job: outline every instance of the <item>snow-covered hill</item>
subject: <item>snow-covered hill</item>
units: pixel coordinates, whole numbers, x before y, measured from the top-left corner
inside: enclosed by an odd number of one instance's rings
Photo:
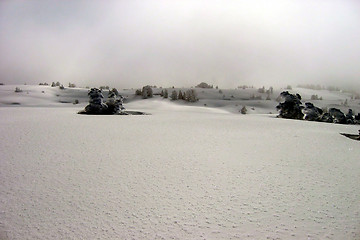
[[[0,179],[0,239],[360,239],[360,227],[360,181],[359,142],[340,136],[340,132],[357,133],[359,127],[355,125],[343,125],[281,119],[268,114],[233,114],[224,107],[216,108],[186,105],[159,98],[131,101],[125,105],[127,109],[148,112],[152,115],[136,116],[92,116],[75,114],[84,106],[56,103],[57,92],[51,92],[51,88],[34,87],[34,91],[38,89],[45,89],[45,93],[28,91],[37,104],[30,104],[26,89],[16,100],[24,104],[14,107],[0,107]],[[18,93],[9,93],[6,97],[2,90],[1,102]],[[49,94],[51,101],[41,99],[42,94]],[[40,107],[49,104],[54,107]]]
[[[181,100],[175,101],[168,99],[163,99],[158,95],[164,89],[158,88],[154,88],[154,99],[167,102],[169,101],[175,104],[183,106],[197,106],[222,109],[234,113],[238,113],[243,106],[247,106],[248,114],[261,114],[276,113],[277,99],[279,95],[285,89],[274,89],[274,92],[268,96],[267,93],[259,93],[257,88],[235,89],[210,89],[194,88],[200,101],[193,103],[187,103]],[[85,106],[89,100],[87,94],[89,89],[81,88],[66,88],[62,91],[57,87],[25,85],[0,85],[0,106],[58,106],[64,107],[71,106],[77,99],[81,107]],[[326,108],[335,107],[346,113],[350,107],[356,114],[360,112],[360,99],[352,99],[352,95],[348,93],[337,91],[319,90],[315,90],[300,88],[295,88],[289,93],[299,93],[302,97],[302,103],[310,101],[320,108]],[[119,89],[120,94],[126,97],[125,105],[130,102],[141,100],[141,97],[135,95],[135,89]],[[184,92],[189,89],[183,88],[168,88],[169,96],[173,90],[177,92],[181,91]],[[311,100],[311,95],[316,95],[324,100]],[[17,94],[14,91],[17,86],[23,91]],[[108,90],[104,90],[104,96],[107,97]],[[252,99],[255,97],[262,99]],[[271,100],[266,100],[269,96]]]

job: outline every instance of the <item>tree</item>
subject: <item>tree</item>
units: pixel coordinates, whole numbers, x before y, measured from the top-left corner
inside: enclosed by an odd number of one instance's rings
[[[69,82],[69,83],[68,87],[71,88],[75,88],[77,86],[74,84]]]
[[[179,90],[178,98],[179,100],[183,100],[183,95],[181,90]]]
[[[177,90],[173,90],[170,97],[172,101],[173,100],[174,101],[178,99],[178,95],[176,91]]]
[[[138,88],[135,92],[135,95],[141,96],[142,95],[142,91],[139,89]]]
[[[114,114],[119,113],[119,112],[124,110],[125,109],[123,106],[123,98],[119,93],[116,88],[113,88],[113,89],[109,91],[108,99],[106,103],[107,107],[108,107],[107,112],[108,110],[109,114]]]
[[[153,92],[151,86],[147,85],[148,86],[144,86],[142,89],[142,96],[144,99],[148,98],[152,98],[153,96]]]
[[[194,87],[199,88],[213,88],[213,86],[208,84],[204,82],[202,82],[196,86]]]
[[[246,114],[247,113],[247,109],[246,106],[243,106],[240,111],[242,115],[243,114]]]
[[[166,89],[165,88],[163,96],[164,98],[168,98],[168,90]]]
[[[16,86],[15,91],[16,93],[23,92],[23,90],[21,88],[17,87]]]
[[[194,102],[198,101],[197,94],[195,90],[194,89],[190,89],[186,91],[186,96],[185,100],[189,102]]]
[[[102,90],[101,90],[97,88],[91,88],[88,93],[89,99],[89,103],[85,108],[85,113],[90,114],[104,114],[106,113],[108,108],[106,104],[103,101],[104,95],[103,97]]]
[[[280,103],[279,104],[276,108],[278,109],[279,113],[278,117],[293,119],[303,119],[304,114],[302,112],[301,100],[301,96],[299,94],[293,95],[295,94],[291,94],[287,91],[285,91],[280,94],[280,97],[284,99],[284,102]]]

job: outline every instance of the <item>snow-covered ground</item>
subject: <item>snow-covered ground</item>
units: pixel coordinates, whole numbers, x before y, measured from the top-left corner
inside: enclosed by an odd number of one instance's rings
[[[46,107],[0,106],[0,182],[0,239],[360,239],[360,143],[341,136],[340,132],[357,133],[359,126],[279,119],[269,114],[233,114],[225,108],[213,108],[185,105],[160,99],[132,101],[125,105],[126,109],[143,111],[152,114],[143,116],[92,116],[75,114],[84,106],[68,104]],[[0,98],[4,102],[4,93]]]

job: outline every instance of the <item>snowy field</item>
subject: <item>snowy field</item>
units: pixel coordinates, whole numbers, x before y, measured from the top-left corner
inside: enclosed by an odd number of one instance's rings
[[[46,107],[0,106],[0,182],[0,239],[337,239],[360,239],[360,153],[359,142],[342,137],[339,132],[357,133],[359,126],[278,119],[269,114],[234,114],[219,108],[185,106],[161,99],[133,101],[125,105],[126,109],[143,111],[152,114],[144,116],[91,116],[75,114],[85,105],[50,106]]]

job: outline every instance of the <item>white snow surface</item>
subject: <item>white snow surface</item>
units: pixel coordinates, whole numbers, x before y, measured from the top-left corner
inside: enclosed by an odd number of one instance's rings
[[[141,116],[97,116],[75,114],[83,108],[78,105],[63,107],[0,107],[0,182],[0,239],[360,239],[360,143],[341,136],[340,132],[357,133],[359,126],[279,119],[270,114],[254,114],[248,115],[234,114],[219,108],[184,106],[163,100],[140,100],[128,103],[125,107],[130,110],[143,111],[152,114]]]

